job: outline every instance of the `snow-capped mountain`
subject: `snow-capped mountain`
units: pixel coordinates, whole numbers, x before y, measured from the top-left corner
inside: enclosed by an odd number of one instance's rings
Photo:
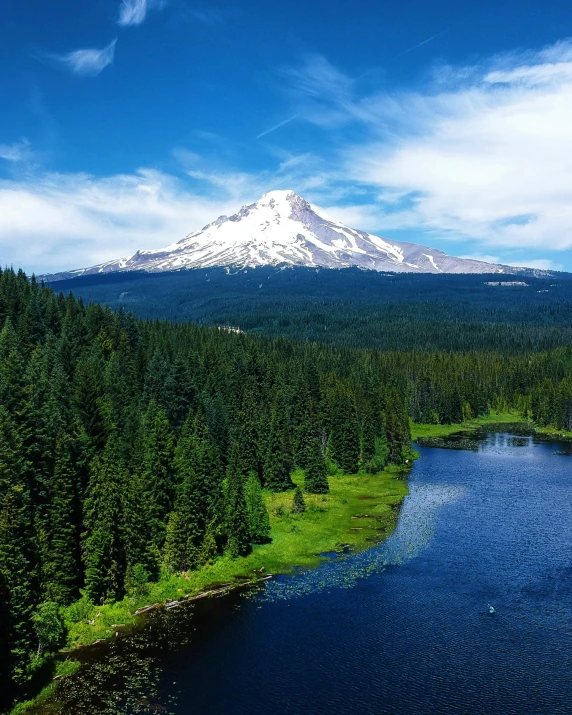
[[[391,242],[377,236],[351,228],[339,222],[292,191],[272,191],[263,195],[258,202],[244,206],[233,216],[221,216],[215,221],[177,242],[160,249],[138,251],[131,257],[108,262],[100,265],[50,276],[50,280],[69,278],[88,274],[139,270],[149,272],[162,272],[180,269],[220,266],[247,267],[282,264],[339,268],[354,266],[380,271],[438,273],[519,273],[520,269],[477,261],[452,257],[438,250],[407,242]]]

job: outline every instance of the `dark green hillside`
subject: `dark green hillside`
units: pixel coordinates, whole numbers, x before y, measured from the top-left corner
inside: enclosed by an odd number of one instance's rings
[[[88,300],[108,303],[114,309],[122,306],[142,317],[236,326],[245,331],[357,347],[368,347],[383,350],[491,350],[507,352],[549,349],[572,344],[572,275],[561,273],[549,277],[507,276],[504,280],[524,282],[524,286],[487,285],[504,279],[498,275],[383,274],[351,268],[342,270],[264,267],[233,272],[223,268],[205,269],[158,274],[127,273],[87,276],[52,284],[55,290],[72,291]]]

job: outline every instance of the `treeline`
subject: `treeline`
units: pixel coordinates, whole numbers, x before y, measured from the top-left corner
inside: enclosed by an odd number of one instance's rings
[[[257,339],[191,325],[140,321],[129,314],[61,295],[9,269],[0,274],[0,499],[0,652],[3,699],[23,695],[42,663],[42,654],[60,645],[63,634],[57,609],[78,599],[81,589],[95,604],[117,600],[146,581],[158,579],[161,568],[177,571],[199,568],[226,552],[235,557],[249,553],[252,544],[268,541],[270,528],[261,488],[277,491],[293,489],[292,470],[304,469],[304,489],[312,493],[328,492],[328,474],[379,470],[389,462],[400,463],[411,457],[409,423],[404,395],[397,384],[380,382],[371,366],[355,370],[352,355],[280,340]]]

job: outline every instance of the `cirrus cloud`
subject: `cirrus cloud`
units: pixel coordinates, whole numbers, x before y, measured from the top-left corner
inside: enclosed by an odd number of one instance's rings
[[[37,54],[36,57],[41,61],[57,65],[70,71],[76,75],[94,77],[100,74],[103,69],[114,62],[115,48],[118,39],[113,39],[108,45],[101,49],[94,48],[80,49],[64,54]]]
[[[358,81],[351,80],[323,60],[313,59],[292,75],[298,94],[297,109],[305,119],[331,132],[338,130],[336,169],[343,172],[350,183],[376,193],[378,199],[372,204],[380,228],[424,231],[445,240],[473,240],[482,247],[569,250],[572,244],[572,41],[563,41],[542,51],[513,53],[490,58],[469,67],[440,67],[426,84],[417,90],[361,95]],[[361,125],[361,139],[355,141],[355,125]],[[349,127],[353,134],[343,134]]]
[[[120,26],[136,26],[141,24],[145,21],[148,11],[155,8],[160,8],[162,5],[162,0],[122,0],[119,10],[119,16],[117,21]]]

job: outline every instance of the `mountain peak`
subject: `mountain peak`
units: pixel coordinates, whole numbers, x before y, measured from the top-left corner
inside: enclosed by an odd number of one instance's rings
[[[391,242],[369,233],[351,228],[337,221],[291,190],[273,190],[264,194],[257,202],[244,206],[231,216],[221,216],[213,222],[162,249],[135,252],[132,257],[64,274],[58,277],[71,277],[84,274],[134,270],[158,272],[187,268],[202,268],[216,266],[242,267],[281,264],[332,268],[357,267],[379,271],[437,273],[519,273],[523,270],[477,261],[452,257],[440,251],[411,243]]]

